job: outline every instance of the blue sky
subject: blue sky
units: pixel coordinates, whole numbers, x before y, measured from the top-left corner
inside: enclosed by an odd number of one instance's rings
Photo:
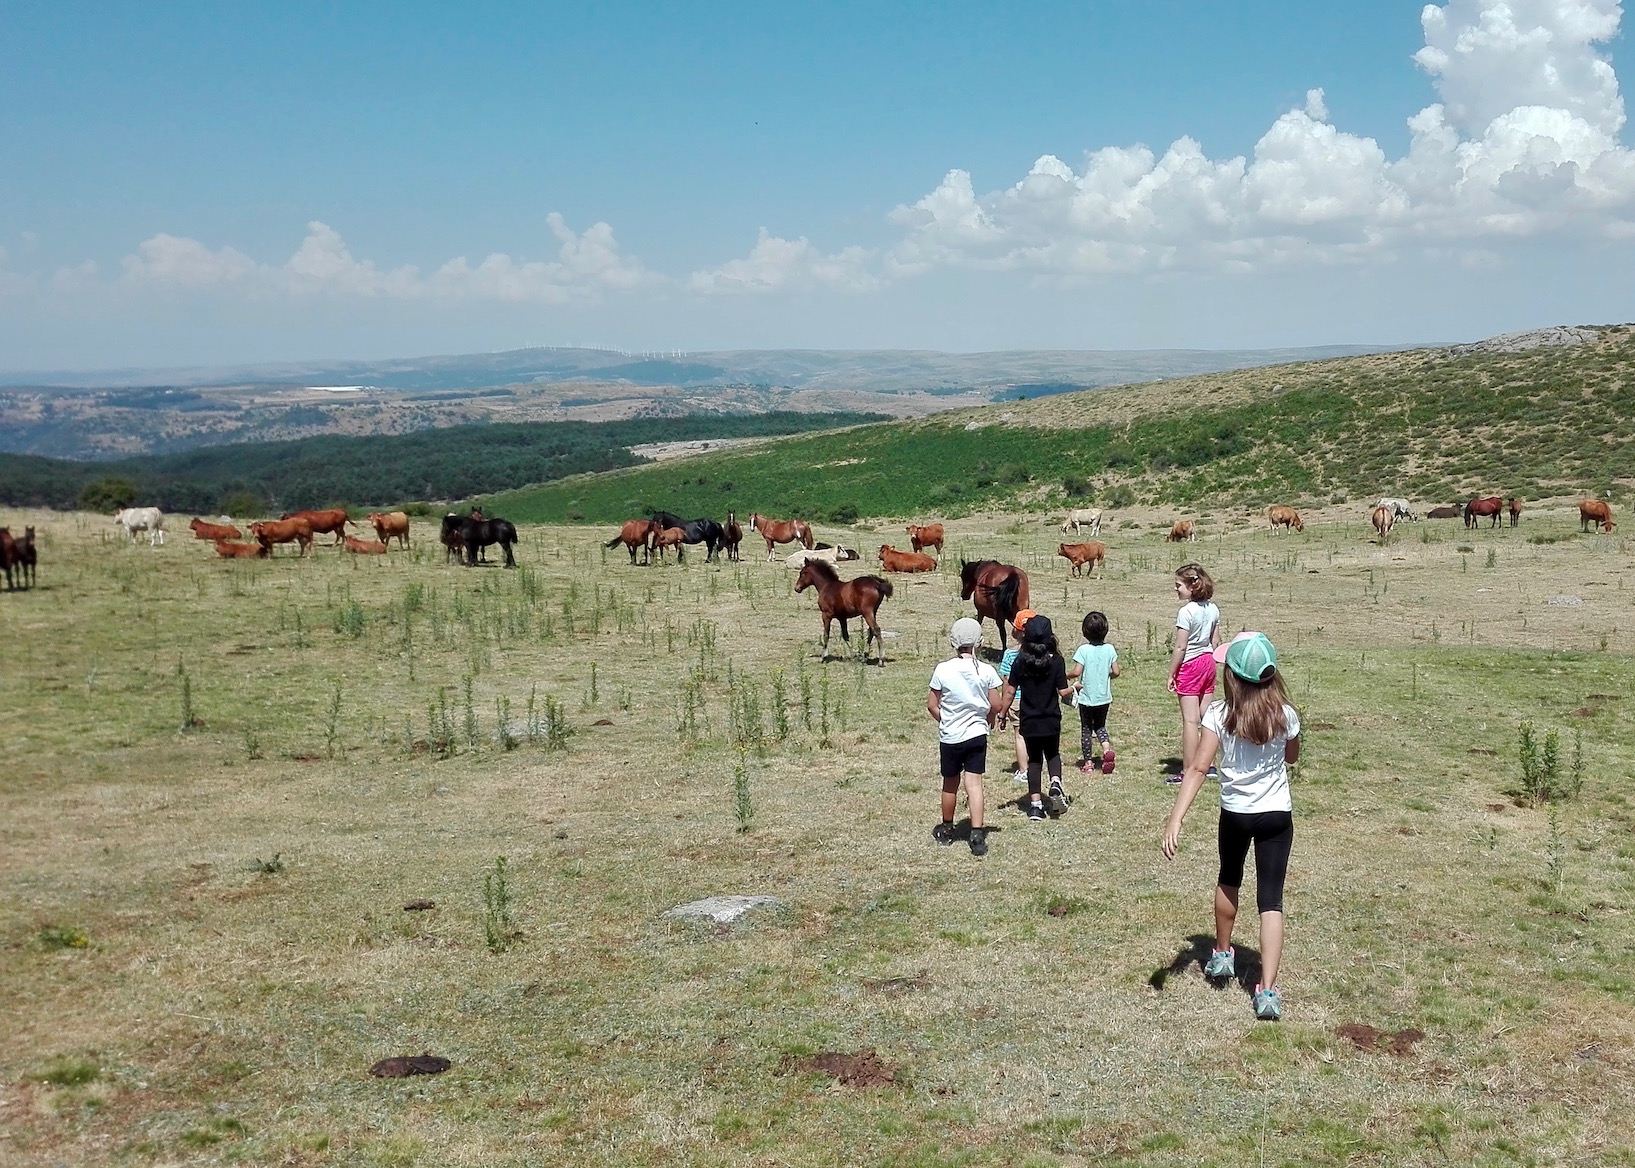
[[[1433,28],[1415,3],[1333,1],[1323,4],[601,6],[517,13],[515,5],[54,5],[6,12],[0,55],[0,367],[19,369],[386,355],[576,342],[671,348],[788,346],[937,348],[1219,346],[1451,339],[1545,322],[1632,319],[1635,176],[1617,81],[1621,12],[1614,0],[1453,0]]]

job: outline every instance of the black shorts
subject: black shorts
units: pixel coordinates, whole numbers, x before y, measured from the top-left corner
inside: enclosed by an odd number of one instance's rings
[[[1082,730],[1093,732],[1105,729],[1110,703],[1096,705],[1082,705],[1078,707]]]
[[[988,737],[985,733],[959,743],[940,743],[941,776],[945,779],[957,778],[962,773],[980,775],[985,772]]]
[[[1060,755],[1060,732],[1053,734],[1037,736],[1023,734],[1028,762],[1043,762]]]
[[[1242,884],[1245,862],[1251,841],[1254,845],[1257,882],[1257,908],[1260,913],[1283,911],[1283,891],[1293,840],[1292,813],[1287,811],[1252,813],[1237,813],[1223,808],[1220,813],[1218,840],[1220,863],[1218,883],[1225,888],[1238,888]]]

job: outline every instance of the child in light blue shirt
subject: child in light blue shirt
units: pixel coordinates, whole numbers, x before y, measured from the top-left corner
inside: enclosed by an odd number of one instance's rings
[[[1109,629],[1107,617],[1099,611],[1090,611],[1083,620],[1082,631],[1087,643],[1077,649],[1066,675],[1071,679],[1078,679],[1076,703],[1080,713],[1082,760],[1080,768],[1083,774],[1099,769],[1106,776],[1114,772],[1115,757],[1106,726],[1112,696],[1111,680],[1121,675],[1116,649],[1105,641]]]

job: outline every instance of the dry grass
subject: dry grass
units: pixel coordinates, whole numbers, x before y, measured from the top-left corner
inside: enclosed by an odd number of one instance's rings
[[[924,684],[960,605],[952,573],[896,581],[885,669],[815,660],[816,612],[781,566],[631,568],[600,530],[526,529],[519,573],[444,567],[429,526],[415,530],[422,556],[222,564],[205,545],[122,546],[98,516],[6,515],[42,527],[40,589],[0,598],[0,891],[0,1160],[9,1163],[537,1164],[1629,1163],[1635,1029],[1631,773],[1635,573],[1622,538],[1526,539],[1577,528],[1561,508],[1496,533],[1405,525],[1383,549],[1363,537],[1364,516],[1310,515],[1305,537],[1275,537],[1225,513],[1206,517],[1196,546],[1159,544],[1167,514],[1120,515],[1106,581],[1070,581],[1054,528],[978,519],[951,524],[950,559],[980,553],[1023,562],[1070,650],[1087,607],[1106,610],[1128,672],[1115,686],[1116,778],[1069,781],[1076,805],[1061,822],[1036,826],[1002,806],[987,860],[932,845],[934,735],[923,711]],[[1243,991],[1209,989],[1192,958],[1209,925],[1213,808],[1198,807],[1173,865],[1155,847],[1172,794],[1158,779],[1179,735],[1162,668],[1174,605],[1168,571],[1185,556],[1211,567],[1227,624],[1271,633],[1309,728],[1298,792],[1284,1024],[1256,1025]],[[1586,737],[1587,786],[1557,817],[1516,804],[1515,724],[1523,717]],[[791,736],[750,759],[751,831],[738,833],[727,709],[728,671],[757,684],[767,734],[775,669],[790,692]],[[496,742],[496,699],[521,723],[531,687],[562,702],[575,731],[566,754]],[[663,910],[701,895],[770,892],[789,906],[723,931],[667,923]],[[505,854],[518,944],[496,956],[484,944],[482,878]],[[873,1050],[896,1082],[858,1090],[799,1069],[806,1055]],[[1335,1032],[1346,1023],[1425,1033],[1409,1055],[1362,1052]],[[455,1063],[436,1078],[370,1079],[376,1059],[428,1050]],[[677,739],[678,698],[692,667],[706,672],[704,741]],[[424,748],[438,688],[447,686],[456,750],[447,760]],[[181,733],[177,663],[185,665],[200,726]],[[1002,748],[990,752],[990,797],[1013,799]],[[480,743],[465,742],[462,686],[469,675]],[[87,948],[47,944],[46,928],[83,929]],[[342,700],[333,761],[325,722],[337,685]],[[811,683],[813,729],[801,717],[801,672]],[[831,742],[819,742],[825,677]]]

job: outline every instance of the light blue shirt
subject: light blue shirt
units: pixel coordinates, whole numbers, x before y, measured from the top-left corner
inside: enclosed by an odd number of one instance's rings
[[[1008,681],[1010,677],[1010,672],[1019,653],[1019,647],[1007,649],[1003,654],[997,670],[1000,677]]]
[[[1082,687],[1076,702],[1083,706],[1096,706],[1110,704],[1112,699],[1110,667],[1118,660],[1116,650],[1110,643],[1097,646],[1085,644],[1076,649],[1073,660],[1083,669],[1080,679]]]

